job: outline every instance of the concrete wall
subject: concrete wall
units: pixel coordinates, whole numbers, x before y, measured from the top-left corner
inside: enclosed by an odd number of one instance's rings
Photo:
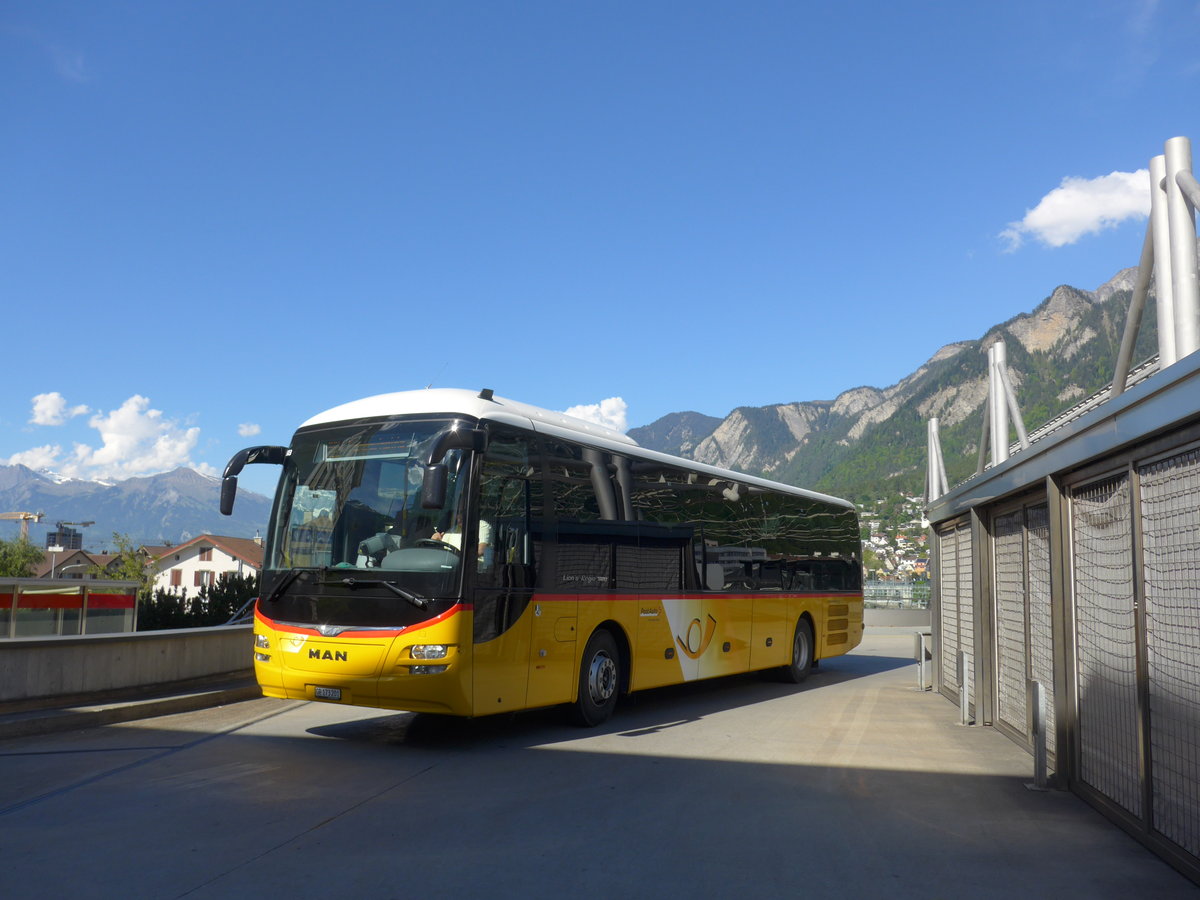
[[[864,626],[869,627],[885,627],[910,628],[914,630],[921,628],[928,629],[931,625],[931,611],[927,609],[880,609],[866,608],[864,612]]]
[[[0,641],[0,703],[104,693],[224,675],[247,676],[252,670],[252,625],[240,625],[116,634],[36,638],[17,638]]]

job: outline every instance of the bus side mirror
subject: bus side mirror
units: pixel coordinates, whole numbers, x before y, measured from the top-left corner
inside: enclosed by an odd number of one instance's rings
[[[247,464],[283,464],[289,451],[287,447],[279,446],[258,446],[240,450],[230,459],[223,473],[220,496],[220,513],[228,517],[232,513],[237,491],[237,476]]]
[[[227,516],[231,516],[237,491],[238,480],[236,476],[227,476],[222,479],[220,497],[220,514]]]
[[[440,509],[444,506],[446,497],[448,477],[446,464],[441,463],[426,466],[423,477],[421,497],[421,504],[424,509]]]

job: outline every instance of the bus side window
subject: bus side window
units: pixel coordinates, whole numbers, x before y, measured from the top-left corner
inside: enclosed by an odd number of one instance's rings
[[[533,589],[541,548],[543,504],[544,495],[539,457],[531,437],[494,427],[483,463],[479,496],[479,542],[483,550],[477,561],[480,587]]]
[[[663,548],[673,547],[671,559],[672,569],[668,586],[652,583],[648,587],[659,590],[694,590],[715,584],[718,590],[723,588],[723,575],[714,558],[705,561],[702,500],[705,490],[693,473],[667,465],[635,460],[617,461],[616,474],[619,495],[629,511],[629,516],[639,523],[639,546],[647,556],[658,559],[658,572],[665,576],[668,570]]]
[[[616,501],[608,471],[606,454],[549,438],[546,443],[546,467],[556,528],[555,555],[551,576],[553,589],[572,592],[583,592],[612,589],[613,535],[610,525],[616,511]]]

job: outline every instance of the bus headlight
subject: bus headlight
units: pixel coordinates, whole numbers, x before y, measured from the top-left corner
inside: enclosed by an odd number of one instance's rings
[[[269,639],[266,635],[260,634],[255,634],[254,647],[262,649],[269,649],[270,645]]]
[[[410,673],[414,675],[437,674],[445,672],[449,667],[445,665],[423,665],[419,666],[410,666]]]
[[[446,645],[414,645],[411,649],[411,655],[413,659],[430,660],[443,659],[447,656],[449,647]]]

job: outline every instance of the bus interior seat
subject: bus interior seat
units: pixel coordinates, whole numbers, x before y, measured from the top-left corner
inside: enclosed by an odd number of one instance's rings
[[[705,585],[708,590],[715,591],[720,591],[724,589],[725,583],[724,569],[722,565],[718,563],[708,563],[705,567]]]

